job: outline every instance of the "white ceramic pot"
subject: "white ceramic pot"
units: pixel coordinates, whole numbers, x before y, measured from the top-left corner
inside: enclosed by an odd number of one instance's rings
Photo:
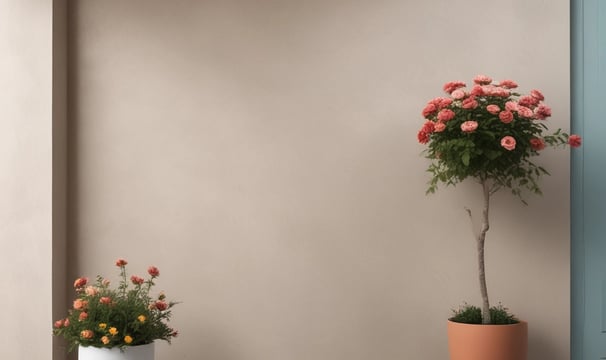
[[[144,345],[132,346],[126,347],[123,352],[118,348],[99,348],[91,346],[85,347],[83,346],[79,346],[78,353],[78,359],[81,360],[154,360],[154,343]]]

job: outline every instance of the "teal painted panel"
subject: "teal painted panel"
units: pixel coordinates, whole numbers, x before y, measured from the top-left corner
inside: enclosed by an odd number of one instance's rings
[[[584,139],[582,150],[573,154],[572,173],[572,253],[571,257],[572,269],[572,333],[571,360],[590,360],[606,358],[606,192],[604,188],[606,181],[606,117],[604,113],[606,102],[606,6],[606,0],[578,0],[572,2],[572,36],[573,128],[575,132],[580,132]]]

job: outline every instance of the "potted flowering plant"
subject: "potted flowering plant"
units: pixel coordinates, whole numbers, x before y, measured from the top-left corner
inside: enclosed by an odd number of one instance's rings
[[[546,119],[551,116],[551,108],[544,103],[544,95],[537,89],[525,95],[516,92],[517,84],[510,79],[495,83],[489,76],[479,75],[473,79],[473,85],[469,90],[463,81],[446,82],[443,89],[449,96],[431,99],[422,111],[425,121],[417,136],[419,142],[427,146],[423,154],[431,161],[427,171],[431,174],[427,193],[435,193],[439,183],[453,186],[468,178],[476,180],[481,186],[483,197],[482,221],[479,229],[474,230],[477,248],[478,272],[482,302],[481,308],[467,307],[457,312],[450,320],[473,323],[492,324],[496,318],[502,319],[504,325],[518,322],[501,307],[491,309],[486,284],[484,254],[484,245],[489,226],[490,197],[497,191],[506,189],[526,203],[522,197],[524,190],[540,195],[539,178],[549,173],[531,160],[547,146],[566,146],[577,147],[581,145],[581,138],[577,135],[569,135],[559,129],[547,135]],[[525,355],[513,355],[515,359],[526,359]],[[468,354],[464,359],[471,360],[476,358]],[[497,359],[493,353],[487,358]],[[471,220],[471,210],[466,209]]]
[[[126,269],[127,261],[123,259],[118,259],[115,264],[120,270],[120,282],[117,288],[112,288],[108,279],[98,276],[92,285],[87,277],[81,277],[75,280],[74,285],[76,296],[72,307],[65,318],[55,321],[53,325],[53,334],[63,337],[70,344],[69,351],[79,347],[79,358],[83,358],[82,352],[100,351],[99,349],[116,349],[123,354],[126,350],[150,353],[153,359],[153,340],[164,340],[170,343],[172,338],[178,335],[177,331],[168,326],[168,322],[171,316],[171,310],[176,303],[167,301],[165,294],[161,292],[153,298],[150,293],[160,272],[156,266],[150,266],[147,270],[149,277],[145,279],[135,275],[128,277]],[[137,345],[146,345],[145,350]]]

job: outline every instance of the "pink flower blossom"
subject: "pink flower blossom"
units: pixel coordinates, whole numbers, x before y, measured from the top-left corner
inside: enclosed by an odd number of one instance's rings
[[[94,332],[91,330],[83,330],[82,332],[81,330],[80,336],[84,339],[92,339],[94,336]]]
[[[540,104],[535,108],[534,112],[535,118],[540,119],[538,120],[543,120],[552,115],[551,108],[548,106],[544,104]]]
[[[88,305],[88,301],[87,300],[77,299],[73,301],[73,308],[76,310],[81,310],[86,309]]]
[[[513,112],[505,110],[507,111],[501,111],[499,114],[499,118],[502,122],[507,124],[512,122],[514,118],[512,113]]]
[[[533,111],[527,107],[523,106],[519,105],[521,106],[518,106],[518,110],[517,111],[520,116],[524,118],[528,118],[529,119],[533,117],[534,115]]]
[[[530,96],[540,101],[543,101],[544,99],[544,95],[538,90],[534,89],[530,91]]]
[[[435,128],[434,122],[430,121],[426,121],[423,126],[421,130],[422,131],[428,134],[430,134],[434,132],[434,128]],[[151,267],[149,270],[148,268],[148,273],[153,276],[152,272],[150,272]],[[157,273],[159,276],[159,271]],[[155,268],[156,270],[157,272],[157,268]]]
[[[427,133],[421,130],[421,131],[418,132],[417,137],[419,143],[424,144],[428,143],[430,139],[430,134]]]
[[[79,277],[81,278],[76,279],[74,283],[74,288],[81,288],[85,286],[88,282],[88,278],[84,277]]]
[[[531,148],[536,151],[542,150],[545,148],[545,144],[543,140],[539,138],[531,138],[530,141]]]
[[[94,296],[98,294],[98,289],[96,287],[92,286],[87,286],[85,289],[85,291],[86,295],[90,296]]]
[[[485,75],[478,75],[473,79],[474,83],[481,85],[486,85],[491,83],[493,79]]]
[[[478,106],[478,102],[475,100],[475,96],[471,96],[462,101],[461,108],[466,109],[474,109]]]
[[[88,317],[88,313],[86,312],[81,312],[79,315],[79,321],[83,321],[87,319]]]
[[[63,325],[65,326],[63,327],[69,327],[70,323],[69,317],[68,319],[67,317],[64,321]]]
[[[121,258],[116,261],[116,266],[121,267],[123,267],[129,263],[124,259],[121,259]]]
[[[422,112],[423,117],[427,118],[433,114],[438,110],[437,106],[434,104],[430,103],[426,105]]]
[[[500,82],[499,86],[509,89],[513,89],[518,87],[518,84],[512,80],[504,80]]]
[[[452,94],[451,94],[454,99],[458,100],[463,99],[466,95],[465,91],[461,89],[458,89],[454,91],[453,90]]]
[[[59,328],[63,327],[64,323],[64,320],[62,319],[60,320],[58,320],[54,322],[54,326],[55,328]]]
[[[518,106],[517,102],[511,101],[509,101],[505,103],[505,109],[509,111],[517,111],[518,107]]]
[[[539,100],[531,96],[525,95],[526,96],[521,96],[518,101],[518,104],[521,106],[529,107],[530,108],[534,108],[539,102]]]
[[[159,276],[160,274],[159,270],[158,268],[154,266],[150,266],[148,269],[148,274],[154,278]],[[433,131],[433,122],[426,122],[426,124],[429,123],[431,124],[431,127]]]
[[[484,95],[484,90],[482,86],[480,85],[474,85],[471,91],[470,90],[470,95],[476,96],[480,96]]]
[[[99,301],[102,304],[107,305],[111,304],[112,300],[111,297],[104,296],[106,297],[101,297]]]
[[[580,136],[575,134],[571,134],[568,139],[568,143],[571,147],[576,148],[581,146],[582,142],[582,140]]]
[[[144,283],[144,279],[135,275],[132,275],[130,278],[131,282],[136,285],[140,285]]]
[[[479,124],[475,121],[465,121],[460,126],[462,131],[465,132],[469,133],[474,131],[477,129],[478,125]]]
[[[486,108],[489,113],[497,115],[500,111],[500,109],[498,105],[490,104],[492,105],[487,105]]]
[[[464,82],[460,81],[453,81],[447,83],[443,86],[443,90],[448,93],[450,94],[454,91],[458,89],[466,86],[466,84]]]
[[[452,104],[453,100],[449,98],[439,98],[440,100],[438,104],[438,108],[441,109],[445,108]]]
[[[168,308],[168,304],[164,301],[159,300],[154,303],[154,307],[159,310],[162,311],[166,310]]]
[[[450,120],[454,118],[455,114],[454,111],[453,111],[449,109],[443,109],[438,113],[437,118],[440,121],[445,122]]]
[[[501,139],[501,146],[507,150],[511,151],[515,149],[516,145],[516,142],[514,138],[510,136],[506,136]]]
[[[441,132],[445,130],[446,126],[446,124],[442,122],[437,122],[439,123],[435,123],[434,128],[434,132]]]

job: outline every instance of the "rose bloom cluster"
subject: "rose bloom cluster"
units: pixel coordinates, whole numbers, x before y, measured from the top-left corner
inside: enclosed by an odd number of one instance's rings
[[[178,335],[177,331],[171,328],[167,324],[171,316],[171,309],[176,303],[167,301],[163,292],[152,299],[150,292],[160,274],[159,268],[151,265],[147,271],[149,277],[145,279],[135,275],[128,277],[126,271],[127,260],[118,259],[115,264],[120,270],[121,281],[117,289],[111,289],[109,280],[98,275],[95,284],[90,284],[88,278],[82,277],[76,279],[73,285],[77,296],[73,301],[72,307],[68,312],[68,316],[53,323],[53,333],[66,339],[70,345],[70,351],[78,346],[113,347],[121,347],[147,344],[157,340],[164,340],[169,342]]]
[[[529,157],[535,156],[548,145],[555,146],[562,145],[581,146],[581,138],[577,135],[568,135],[560,130],[548,135],[542,133],[547,130],[546,121],[552,114],[551,108],[544,102],[545,98],[542,92],[535,89],[524,95],[517,92],[518,84],[512,80],[505,80],[495,83],[489,76],[479,75],[473,79],[473,84],[470,89],[463,81],[454,81],[446,83],[443,88],[447,96],[434,98],[427,103],[421,113],[425,121],[417,134],[417,141],[428,146],[425,156],[433,161],[428,170],[434,175],[428,191],[433,192],[438,182],[454,184],[468,177],[474,177],[482,179],[492,179],[500,186],[515,188],[519,185],[535,192],[539,192],[536,182],[538,176],[548,172],[529,161]]]

